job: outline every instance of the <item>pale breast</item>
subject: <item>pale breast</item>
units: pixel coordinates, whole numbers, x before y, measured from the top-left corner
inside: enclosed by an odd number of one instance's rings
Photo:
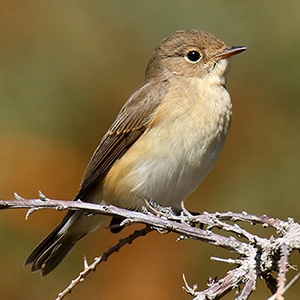
[[[125,154],[121,159],[116,162],[107,175],[104,184],[103,194],[105,201],[122,207],[137,208],[144,205],[144,198],[151,199],[163,206],[179,207],[181,202],[200,184],[213,167],[222,148],[230,125],[231,107],[230,97],[225,88],[220,85],[204,89],[200,79],[190,79],[185,81],[185,88],[174,88],[169,92],[150,123],[149,128]]]

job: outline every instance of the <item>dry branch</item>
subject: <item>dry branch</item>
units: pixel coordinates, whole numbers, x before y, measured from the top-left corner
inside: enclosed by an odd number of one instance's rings
[[[213,258],[237,265],[235,269],[229,271],[224,278],[211,282],[206,290],[197,291],[195,286],[189,287],[185,279],[185,289],[195,300],[206,299],[219,299],[224,295],[234,289],[239,288],[240,292],[235,299],[248,299],[250,295],[256,288],[256,282],[259,277],[264,278],[268,287],[273,295],[269,299],[284,299],[284,292],[298,279],[299,275],[295,276],[290,283],[286,284],[286,275],[289,269],[288,259],[292,251],[300,249],[300,226],[291,219],[287,221],[271,218],[265,215],[261,216],[252,215],[245,212],[241,213],[215,213],[211,214],[205,212],[201,215],[192,215],[183,207],[180,215],[175,215],[171,209],[160,207],[153,203],[145,201],[145,208],[143,213],[119,208],[109,205],[102,205],[78,201],[72,201],[50,200],[40,193],[40,199],[25,200],[16,194],[16,200],[6,201],[0,201],[0,209],[7,209],[28,208],[26,219],[32,213],[41,209],[72,210],[83,210],[95,214],[97,213],[125,218],[122,225],[129,225],[133,223],[144,223],[147,228],[135,232],[111,248],[89,266],[85,262],[85,268],[73,282],[56,298],[61,299],[89,274],[100,262],[104,261],[113,253],[140,236],[144,235],[153,230],[161,232],[173,232],[179,234],[179,239],[196,239],[231,251],[239,254],[238,260]],[[247,222],[252,225],[259,224],[265,227],[273,227],[276,231],[277,237],[263,238],[251,233],[240,226],[236,222]],[[230,236],[222,236],[222,232],[229,232]],[[273,277],[274,272],[278,273],[277,280]],[[212,231],[218,229],[218,234]]]
[[[97,266],[101,263],[105,262],[108,258],[108,257],[114,253],[119,251],[123,246],[127,244],[131,244],[135,239],[139,237],[144,236],[153,230],[151,227],[148,226],[143,229],[139,230],[137,230],[132,234],[125,238],[120,240],[117,244],[111,247],[106,251],[99,257],[95,258],[93,263],[89,265],[88,264],[86,259],[84,256],[84,269],[83,271],[79,273],[78,277],[73,280],[72,281],[63,291],[59,293],[57,298],[55,299],[57,300],[61,300],[68,294],[81,282],[82,282],[89,273],[96,270]]]

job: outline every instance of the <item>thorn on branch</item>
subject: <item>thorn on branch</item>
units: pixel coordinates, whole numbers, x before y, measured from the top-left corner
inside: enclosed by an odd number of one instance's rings
[[[44,201],[48,201],[50,199],[48,198],[40,191],[38,192],[40,200]]]
[[[24,198],[23,198],[15,192],[14,194],[14,198],[19,201],[24,200]]]
[[[31,215],[35,212],[41,209],[42,208],[30,208],[26,213],[25,218],[26,222],[28,220],[30,215]]]
[[[58,205],[56,208],[57,211],[61,211],[69,209],[68,208],[68,206],[62,205]],[[90,215],[88,214],[85,216],[88,217],[92,215],[91,213]],[[42,201],[44,201],[43,199]]]
[[[83,261],[84,263],[84,270],[88,268],[89,267],[86,256],[84,255]]]
[[[179,238],[176,239],[176,242],[179,242],[183,240],[187,240],[189,238],[185,235],[181,235],[177,237]]]

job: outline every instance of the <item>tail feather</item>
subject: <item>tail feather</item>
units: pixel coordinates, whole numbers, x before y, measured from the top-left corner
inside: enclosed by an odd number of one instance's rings
[[[55,242],[48,248],[39,256],[37,258],[33,263],[31,269],[33,272],[38,271],[40,271],[42,276],[46,275],[56,268],[65,257],[71,250],[75,245],[77,241],[75,242],[73,241],[71,237],[67,238],[60,238]]]
[[[26,259],[24,263],[25,267],[27,265],[33,264],[41,254],[43,252],[56,240],[56,237],[58,233],[69,219],[74,212],[70,212],[72,211],[68,212],[64,218],[52,232],[39,243],[29,255]]]
[[[94,215],[86,218],[86,213],[80,212],[69,212],[58,226],[39,244],[38,244],[26,259],[24,265],[32,265],[31,268],[32,272],[40,271],[42,276],[46,275],[56,268],[59,264],[71,250],[79,240],[83,238],[86,235],[98,228],[101,223],[100,215]]]

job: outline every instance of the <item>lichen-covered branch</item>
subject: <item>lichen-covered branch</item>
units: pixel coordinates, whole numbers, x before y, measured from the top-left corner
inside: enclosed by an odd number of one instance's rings
[[[271,218],[265,215],[261,216],[252,215],[245,212],[241,213],[228,212],[224,213],[204,213],[200,215],[193,215],[183,207],[180,215],[174,214],[171,209],[160,207],[150,201],[145,201],[145,208],[143,212],[132,211],[108,205],[102,205],[78,201],[72,201],[50,200],[40,193],[40,199],[34,199],[26,200],[16,194],[16,200],[6,201],[0,201],[0,209],[7,209],[28,208],[26,219],[32,213],[41,209],[72,210],[83,210],[97,215],[97,213],[124,218],[122,225],[129,225],[133,223],[140,223],[145,224],[146,228],[127,237],[108,250],[91,265],[85,264],[85,268],[73,282],[57,298],[61,299],[67,294],[101,262],[105,260],[113,253],[140,236],[144,235],[153,230],[160,232],[173,232],[179,234],[179,240],[188,239],[196,239],[239,254],[239,259],[224,259],[212,258],[216,260],[221,260],[236,265],[235,269],[230,270],[225,277],[209,283],[208,288],[198,292],[195,284],[192,289],[185,280],[185,289],[195,300],[206,299],[219,299],[231,290],[239,288],[239,292],[235,299],[248,299],[250,295],[256,288],[256,282],[259,277],[264,278],[268,287],[273,295],[269,299],[284,299],[284,294],[300,276],[296,275],[292,281],[287,283],[286,275],[289,270],[288,258],[293,250],[300,250],[300,225],[291,219],[287,221]],[[265,227],[272,227],[276,236],[260,237],[244,229],[241,224],[247,222],[252,225],[259,224]],[[276,280],[273,276],[274,272],[278,274]],[[221,232],[228,232],[224,237]],[[213,230],[218,228],[218,234]]]

